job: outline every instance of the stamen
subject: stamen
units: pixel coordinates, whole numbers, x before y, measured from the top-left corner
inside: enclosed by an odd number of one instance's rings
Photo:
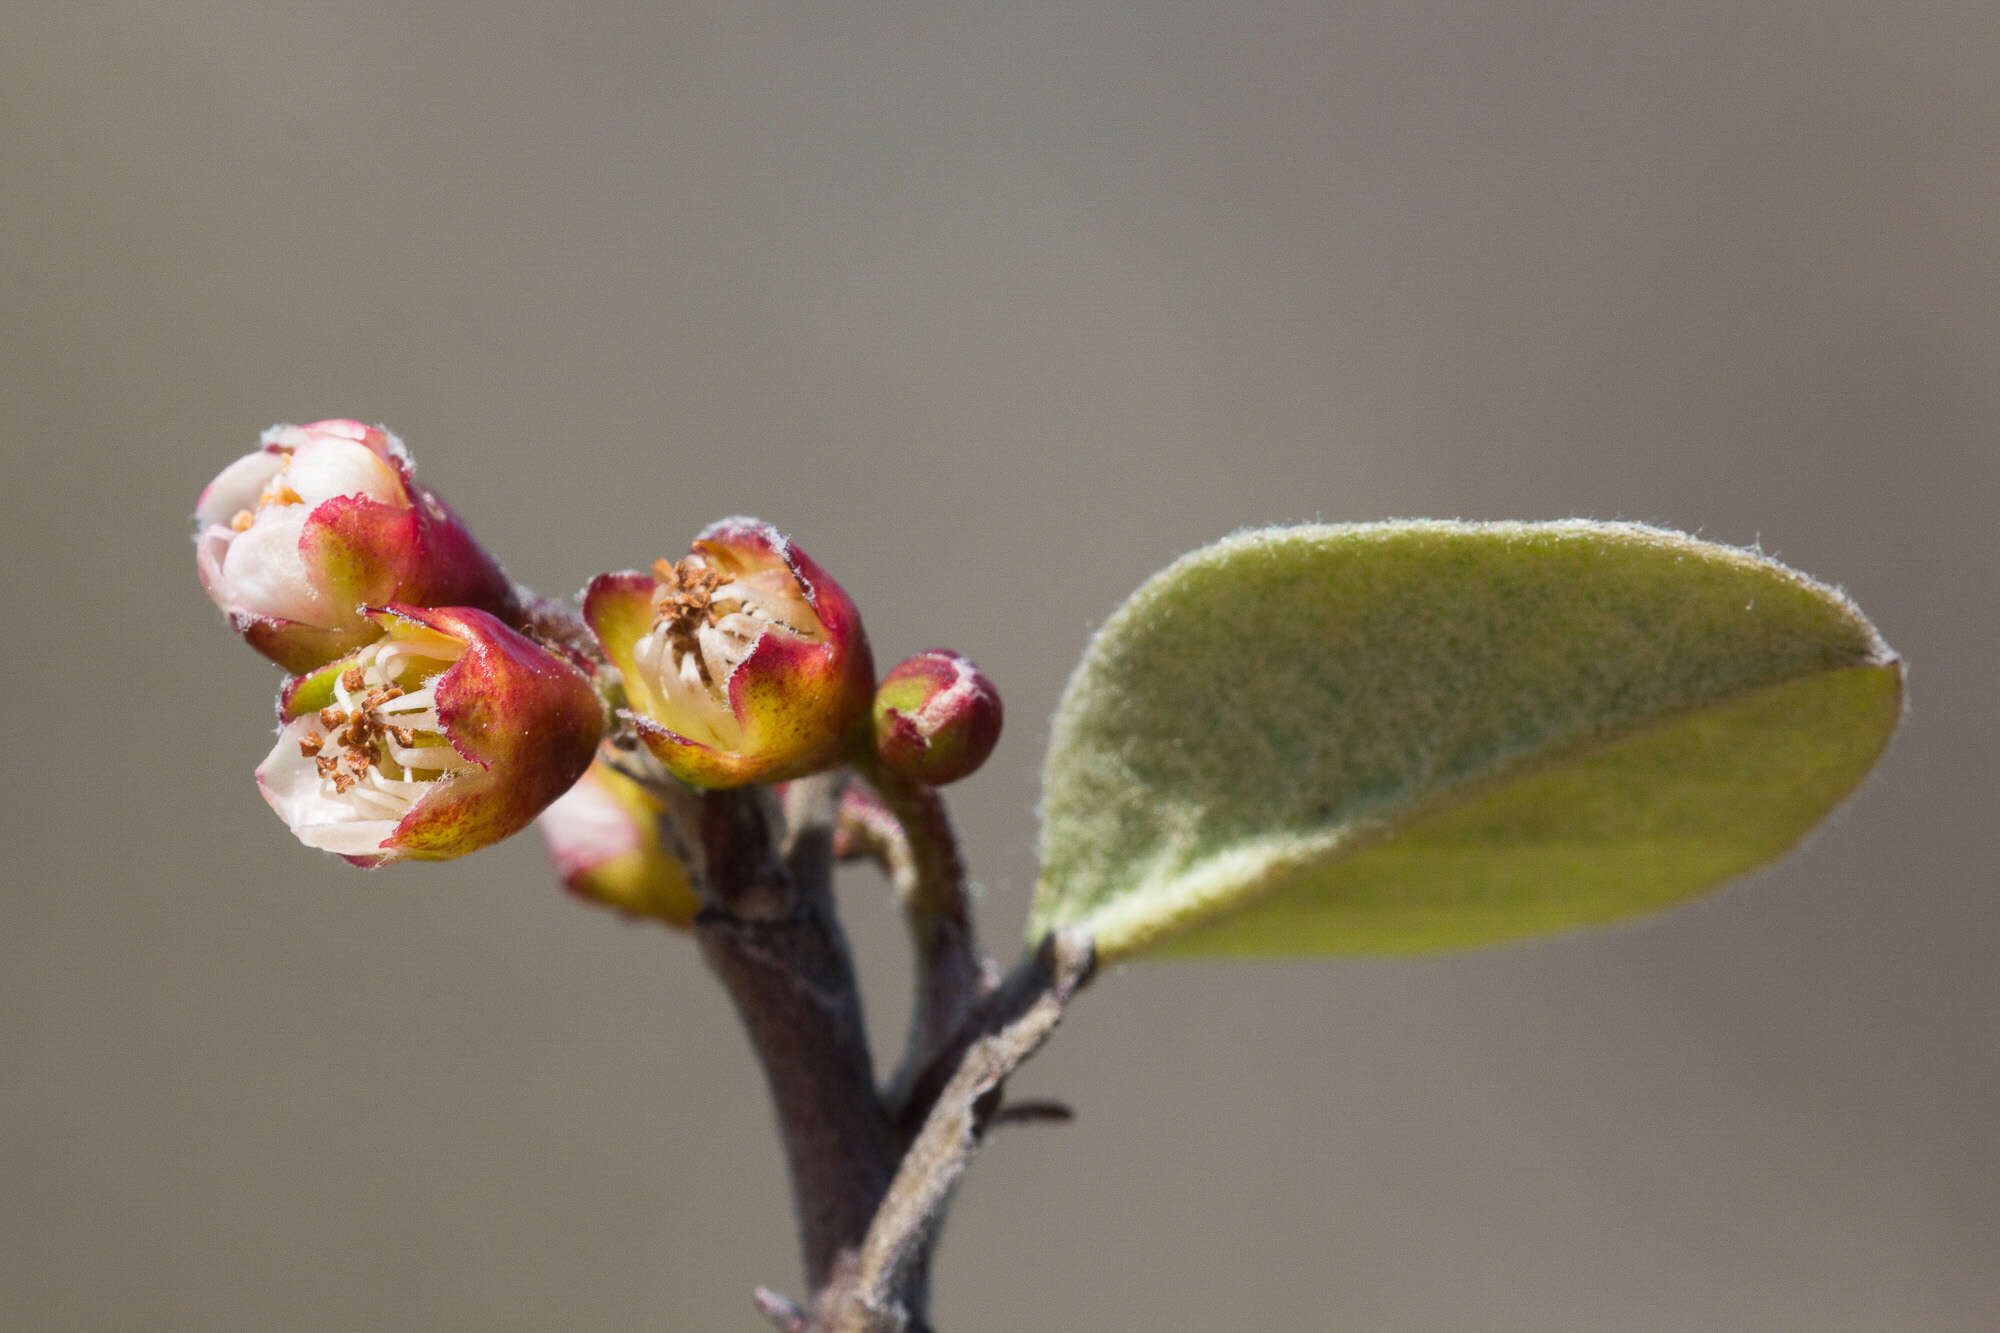
[[[746,644],[753,643],[761,633],[766,622],[747,612],[737,611],[722,617],[715,622],[715,628],[722,633],[733,636]]]
[[[415,769],[432,772],[459,772],[471,767],[471,763],[448,745],[409,746],[398,745],[387,747],[388,756],[405,769]]]
[[[356,817],[400,819],[435,783],[473,766],[442,739],[433,682],[457,657],[432,645],[392,641],[381,643],[334,677],[333,688],[337,703],[319,711],[318,720],[333,735],[330,742],[316,731],[300,741],[302,752],[314,760],[317,775],[348,801]],[[410,690],[393,682],[398,673],[419,686]],[[324,752],[337,745],[340,753]]]
[[[394,690],[381,706],[382,710],[394,715],[420,711],[432,707],[435,697],[434,687],[426,686],[413,691]]]
[[[230,527],[237,532],[244,532],[254,525],[255,517],[251,510],[245,509],[239,511],[230,519]]]
[[[696,642],[699,650],[703,677],[714,686],[729,679],[741,657],[741,653],[731,653],[731,646],[722,633],[711,631],[705,631],[697,636]]]
[[[656,582],[652,600],[656,628],[664,628],[667,640],[675,652],[685,655],[694,651],[698,630],[716,619],[715,592],[730,582],[725,576],[698,562],[697,556],[690,556],[675,564],[663,559],[655,562],[653,571]]]
[[[347,797],[359,814],[399,819],[407,813],[414,800],[398,792],[386,789],[383,785],[386,780],[378,778],[372,770],[367,777],[355,781]]]
[[[380,650],[374,660],[374,670],[385,685],[391,683],[408,670],[415,678],[426,679],[435,675],[456,660],[456,656],[440,655],[435,649],[392,642]]]

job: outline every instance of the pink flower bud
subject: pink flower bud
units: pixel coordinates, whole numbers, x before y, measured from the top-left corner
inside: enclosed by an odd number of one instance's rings
[[[602,707],[591,681],[576,667],[475,608],[423,608],[399,604],[365,611],[382,636],[345,658],[288,681],[280,695],[280,739],[255,774],[263,796],[301,841],[370,868],[405,859],[448,860],[498,841],[523,828],[586,771],[603,731]]]
[[[598,761],[566,792],[543,812],[536,823],[555,868],[569,892],[634,918],[651,917],[682,929],[690,925],[700,905],[683,865],[663,843],[660,834],[661,807],[640,783]]]
[[[515,595],[508,580],[455,514],[432,492],[416,484],[408,454],[397,437],[354,421],[332,420],[305,426],[277,425],[264,433],[261,448],[226,467],[203,492],[197,506],[197,566],[204,589],[251,645],[289,671],[309,671],[362,645],[380,633],[361,607],[396,601],[421,605],[467,605],[511,616]]]
[[[1002,702],[994,684],[970,659],[949,650],[933,649],[904,660],[885,676],[875,695],[873,717],[876,752],[884,764],[901,776],[932,785],[942,785],[966,776],[982,765],[997,743],[1003,720]]]
[[[669,771],[695,786],[726,787],[794,778],[833,765],[857,741],[873,685],[872,659],[858,613],[844,591],[809,556],[767,524],[735,517],[706,528],[684,560],[656,562],[652,575],[630,572],[600,575],[585,592],[584,615],[607,656],[624,675],[630,722]]]

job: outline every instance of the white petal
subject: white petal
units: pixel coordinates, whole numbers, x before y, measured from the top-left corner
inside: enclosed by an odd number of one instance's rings
[[[309,510],[303,505],[272,506],[259,511],[251,527],[231,541],[221,563],[220,595],[215,598],[227,610],[291,620],[327,628],[337,621],[323,596],[309,579],[298,545]]]
[[[634,816],[606,789],[593,773],[589,773],[543,812],[538,823],[559,875],[565,879],[619,856],[641,849],[642,835]]]
[[[343,794],[319,775],[314,760],[301,754],[298,741],[314,728],[314,718],[301,718],[285,725],[274,748],[255,772],[258,785],[266,801],[304,844],[344,855],[365,855],[378,851],[414,802],[397,791],[387,792],[358,784]],[[389,788],[403,788],[405,784],[391,782]]]
[[[203,491],[197,505],[196,520],[203,527],[220,524],[226,526],[237,512],[255,508],[259,497],[285,462],[283,455],[273,452],[258,451],[241,457],[224,469]]]
[[[230,609],[224,585],[223,563],[228,550],[238,535],[232,528],[222,524],[214,524],[203,529],[196,538],[198,576],[204,590],[217,605],[226,612]]]
[[[300,827],[344,820],[351,807],[318,773],[314,760],[301,754],[298,741],[315,727],[313,718],[302,718],[287,724],[281,731],[276,745],[256,771],[258,785],[266,801],[295,833]]]
[[[277,448],[289,453],[317,438],[330,434],[361,441],[365,436],[365,428],[358,423],[328,421],[309,424],[276,423],[261,434],[260,443],[267,448]]]
[[[345,439],[318,437],[298,447],[284,480],[309,508],[337,496],[362,495],[389,504],[407,508],[408,500],[396,470],[366,445]]]
[[[660,721],[689,740],[727,750],[740,738],[740,728],[726,707],[718,703],[708,684],[701,679],[693,654],[682,658],[682,671],[662,678]]]
[[[392,835],[399,821],[385,820],[356,820],[347,822],[299,827],[293,830],[304,845],[343,855],[366,855],[382,851],[382,843]]]

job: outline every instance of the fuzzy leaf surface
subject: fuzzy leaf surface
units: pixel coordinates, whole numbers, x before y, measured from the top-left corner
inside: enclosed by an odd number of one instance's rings
[[[1858,785],[1880,755],[1902,712],[1901,663],[1857,609],[1838,592],[1757,554],[1632,524],[1412,522],[1272,529],[1243,533],[1184,557],[1143,585],[1094,637],[1060,704],[1044,775],[1041,876],[1029,936],[1065,925],[1088,928],[1107,960],[1145,952],[1260,955],[1403,953],[1479,946],[1618,919],[1680,902],[1783,855]]]

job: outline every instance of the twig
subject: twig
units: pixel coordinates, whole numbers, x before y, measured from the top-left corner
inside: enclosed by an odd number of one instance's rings
[[[1002,986],[983,1011],[957,1065],[903,1159],[861,1247],[853,1289],[841,1308],[822,1315],[829,1333],[906,1333],[922,1315],[905,1296],[913,1278],[918,1280],[946,1206],[998,1106],[1004,1080],[1046,1040],[1094,969],[1094,950],[1085,935],[1053,934]]]
[[[997,981],[992,967],[978,952],[956,839],[946,809],[936,790],[871,765],[864,771],[871,790],[852,785],[843,796],[839,813],[839,841],[846,856],[873,856],[891,880],[911,935],[916,956],[915,993],[905,1055],[889,1086],[886,1100],[899,1122],[921,1117],[927,1106],[910,1107],[909,1098],[919,1073],[938,1055]]]
[[[1075,1111],[1066,1103],[1044,1099],[1030,1099],[1002,1104],[992,1115],[987,1126],[988,1132],[1003,1125],[1042,1123],[1067,1123],[1075,1120]]]

